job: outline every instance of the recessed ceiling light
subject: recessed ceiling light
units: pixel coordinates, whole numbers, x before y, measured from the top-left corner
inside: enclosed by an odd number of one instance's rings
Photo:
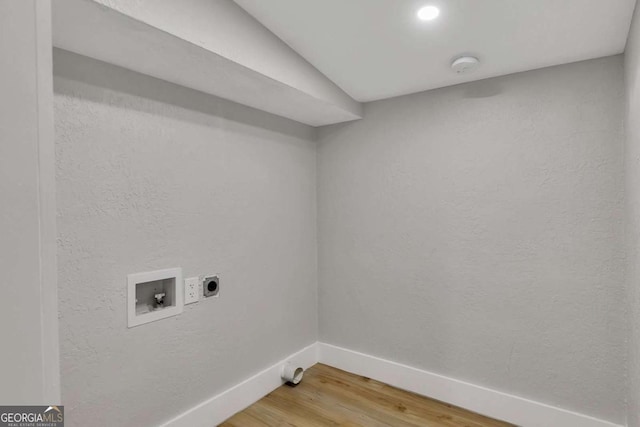
[[[440,10],[435,6],[426,6],[422,8],[418,11],[417,15],[419,19],[425,21],[429,21],[434,19],[438,17],[440,13]]]

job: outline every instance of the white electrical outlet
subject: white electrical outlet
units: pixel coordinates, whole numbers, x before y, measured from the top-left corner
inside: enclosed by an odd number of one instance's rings
[[[198,302],[200,297],[201,292],[201,281],[199,277],[185,278],[185,284],[184,288],[185,292],[184,300],[184,304],[190,304]]]

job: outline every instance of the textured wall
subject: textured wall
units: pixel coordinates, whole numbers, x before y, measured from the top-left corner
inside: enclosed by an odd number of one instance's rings
[[[319,294],[320,340],[619,423],[624,421],[624,364],[625,342],[623,268],[623,62],[621,56],[535,71],[367,104],[363,121],[323,128],[319,133]]]
[[[627,255],[628,259],[627,268],[627,280],[629,323],[629,356],[628,365],[629,369],[628,418],[628,427],[640,427],[640,75],[640,8],[636,8],[632,27],[629,37],[625,57],[625,76],[627,100],[626,106],[625,182]]]
[[[70,426],[152,426],[224,390],[316,340],[316,230],[315,149],[312,129],[289,121],[63,51],[54,52],[59,248],[59,274],[62,392]],[[177,266],[183,267],[185,277],[207,273],[221,273],[221,298],[186,306],[182,315],[127,330],[126,305],[126,274]]]

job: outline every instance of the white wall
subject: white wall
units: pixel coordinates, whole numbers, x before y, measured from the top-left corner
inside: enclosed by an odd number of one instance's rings
[[[628,368],[629,390],[627,398],[628,406],[628,427],[640,427],[640,249],[640,114],[640,8],[636,8],[632,27],[629,37],[625,55],[626,111],[625,179],[627,258],[627,275],[629,338]]]
[[[178,2],[171,0],[139,0],[134,2],[127,0],[93,0],[99,3],[192,42],[246,67],[259,72],[273,79],[342,107],[346,110],[356,114],[361,113],[361,105],[354,100],[301,56],[265,27],[246,12],[232,0],[182,0]]]
[[[230,387],[317,340],[316,285],[316,156],[312,128],[64,51],[54,51],[54,73],[58,203],[62,394],[70,426],[153,426]],[[183,266],[185,277],[208,273],[221,274],[220,298],[186,306],[182,315],[127,330],[126,307],[126,274],[177,266]]]
[[[615,422],[624,422],[625,334],[623,271],[623,58],[619,56],[524,73],[367,104],[363,121],[322,128],[319,133],[318,163],[320,340],[326,342]]]
[[[0,404],[57,404],[60,398],[59,386],[56,275],[54,156],[51,61],[51,31],[50,2],[46,0],[5,1],[0,1],[0,241],[0,269],[3,273],[2,284],[2,307],[0,311]]]
[[[314,126],[343,122],[361,118],[361,106],[293,50],[231,0],[184,0],[177,2],[170,0],[57,0],[54,4],[53,16],[54,42],[57,47],[119,66]]]

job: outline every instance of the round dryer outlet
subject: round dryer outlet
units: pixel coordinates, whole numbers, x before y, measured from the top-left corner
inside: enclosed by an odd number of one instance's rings
[[[205,297],[211,297],[218,296],[220,287],[219,280],[219,276],[208,276],[203,279],[203,293]]]

